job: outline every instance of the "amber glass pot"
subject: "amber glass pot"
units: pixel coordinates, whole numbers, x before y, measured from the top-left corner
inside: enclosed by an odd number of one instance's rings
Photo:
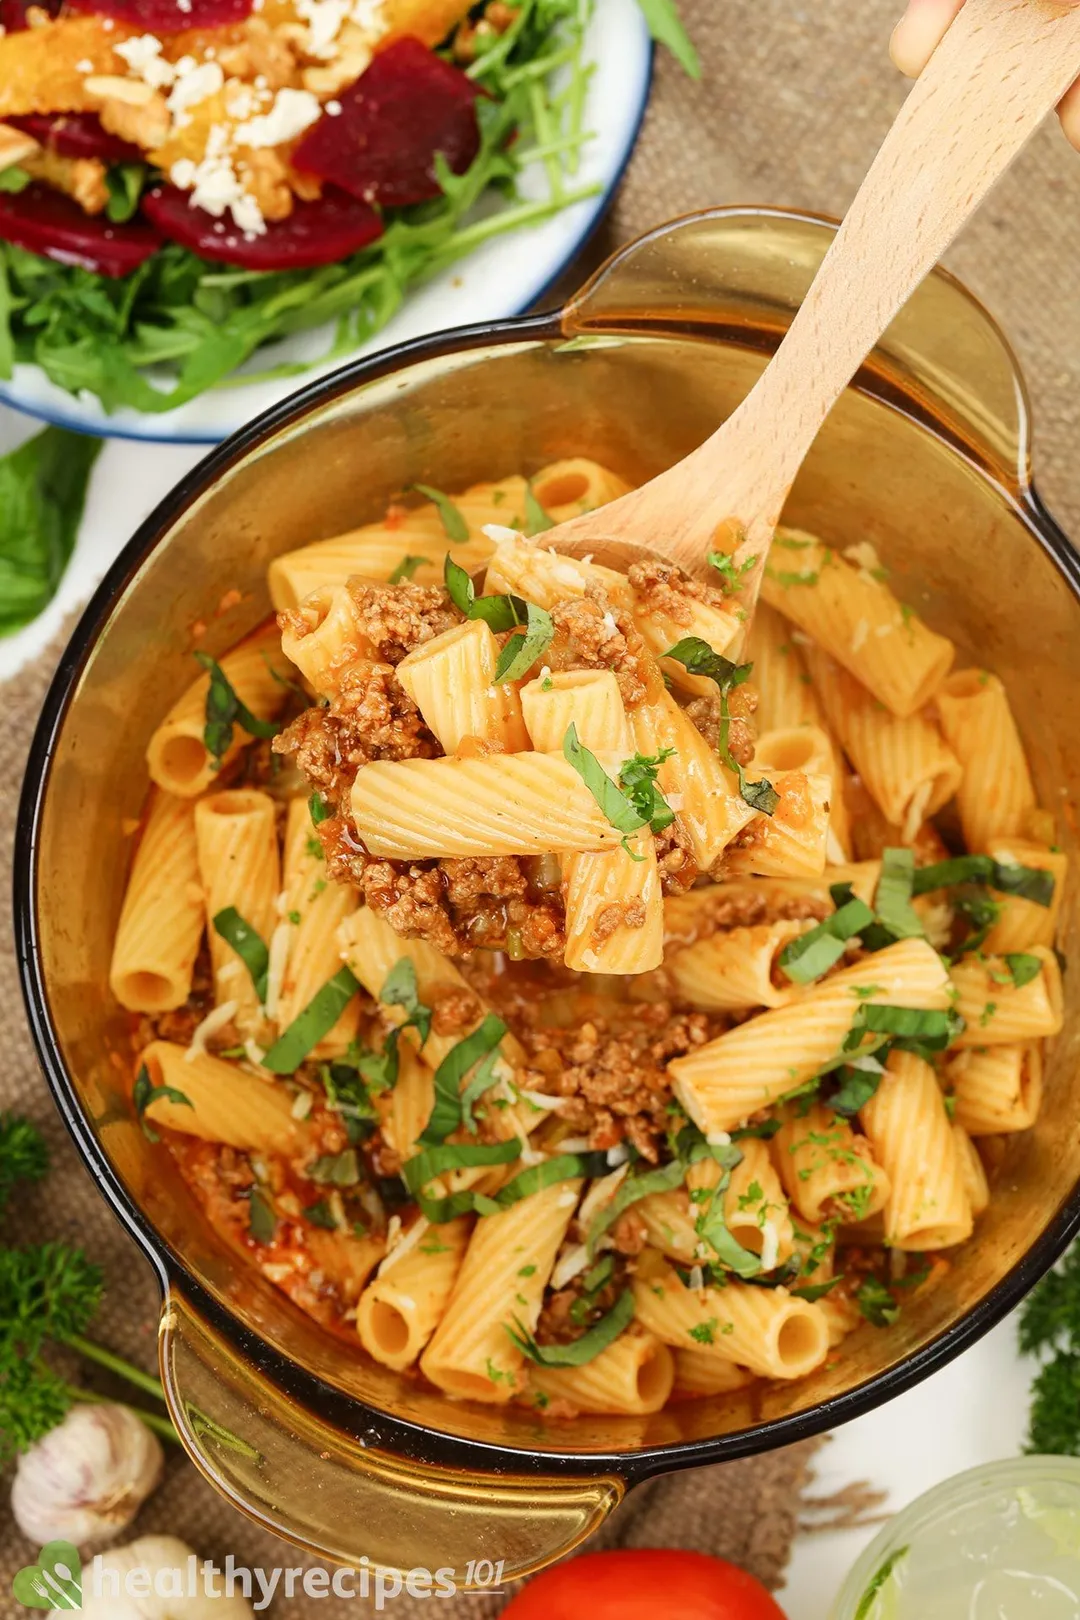
[[[448,490],[584,453],[639,482],[699,443],[749,389],[790,320],[831,238],[828,223],[771,210],[721,210],[675,223],[621,252],[562,312],[426,339],[345,369],[294,397],[213,452],[161,505],[127,546],[86,611],[51,689],[30,761],[19,829],[15,909],[27,1000],[48,1082],[91,1172],[158,1272],[164,1293],[160,1357],[173,1418],[195,1462],[229,1501],[321,1558],[467,1571],[470,1559],[504,1560],[506,1576],[531,1570],[581,1542],[634,1484],[665,1470],[737,1457],[807,1436],[861,1412],[921,1379],[998,1320],[1055,1258],[1080,1221],[1080,1018],[1070,985],[1067,1029],[1053,1046],[1044,1112],[1036,1128],[1011,1142],[990,1208],[941,1287],[912,1302],[891,1331],[864,1327],[816,1374],[795,1384],[680,1405],[652,1417],[542,1423],[534,1412],[453,1403],[332,1340],[219,1241],[185,1190],[164,1148],[149,1145],[131,1120],[119,1074],[130,1050],[126,1022],[107,990],[107,967],[128,856],[123,828],[138,816],[147,785],[143,751],[153,726],[192,677],[192,627],[202,620],[207,650],[219,653],[267,615],[266,566],[276,554],[375,519],[393,494],[421,479]],[[1027,398],[1015,362],[994,323],[955,280],[938,273],[915,296],[829,418],[792,495],[787,517],[841,545],[870,539],[893,572],[897,592],[1009,685],[1043,802],[1056,812],[1061,841],[1075,855],[1071,806],[1080,785],[1075,716],[1080,684],[1080,574],[1075,557],[1030,488]],[[1075,911],[1067,907],[1065,949],[1072,959]]]

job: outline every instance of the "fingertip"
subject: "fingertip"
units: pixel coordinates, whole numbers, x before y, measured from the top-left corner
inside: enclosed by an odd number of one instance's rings
[[[910,0],[908,8],[894,29],[890,42],[890,56],[897,69],[907,77],[916,78],[922,72],[940,41],[961,8],[964,0]]]

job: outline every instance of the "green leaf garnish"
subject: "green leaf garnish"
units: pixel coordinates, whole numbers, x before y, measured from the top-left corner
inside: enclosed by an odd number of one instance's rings
[[[322,796],[319,792],[315,791],[310,796],[308,802],[309,814],[313,825],[317,826],[334,816],[335,810]]]
[[[660,833],[674,821],[675,816],[656,783],[659,767],[677,751],[673,748],[662,748],[655,757],[636,753],[621,767],[618,785],[653,833]]]
[[[875,909],[880,923],[894,939],[924,937],[923,926],[911,903],[914,886],[915,869],[913,851],[906,848],[888,848],[883,851],[881,872],[875,896]]]
[[[36,618],[54,597],[72,552],[82,514],[91,470],[102,446],[102,440],[49,427],[0,459],[0,635],[11,634]],[[3,355],[3,279],[0,259],[0,363]]]
[[[506,1024],[494,1014],[488,1014],[477,1028],[454,1046],[438,1066],[434,1078],[435,1099],[431,1115],[419,1139],[426,1147],[439,1145],[462,1124],[463,1108],[460,1085],[472,1068],[496,1049],[506,1032]]]
[[[519,678],[525,674],[550,643],[554,632],[552,620],[546,611],[511,594],[477,596],[470,575],[447,554],[444,564],[444,583],[453,603],[467,619],[485,621],[494,634],[523,625],[523,634],[513,636],[503,649],[497,664],[495,679],[500,682]]]
[[[1015,988],[1019,990],[1039,976],[1042,969],[1042,963],[1039,957],[1029,953],[1008,953],[1004,958]]]
[[[465,543],[470,538],[468,525],[461,511],[446,494],[430,485],[415,483],[411,488],[424,496],[436,506],[445,533],[450,543]]]
[[[580,777],[603,815],[616,830],[626,835],[636,832],[647,824],[646,818],[633,801],[609,776],[594,754],[580,742],[575,725],[572,721],[563,739],[563,756]],[[657,791],[656,798],[660,799],[664,809],[668,808]]]
[[[161,1139],[145,1119],[146,1108],[157,1099],[164,1099],[176,1105],[194,1107],[189,1097],[178,1089],[168,1085],[154,1085],[151,1081],[147,1066],[140,1065],[133,1088],[133,1104],[144,1135],[151,1143],[156,1143]]]
[[[696,80],[701,78],[700,58],[682,22],[674,0],[638,0],[650,33],[655,41],[669,50],[690,78]]]
[[[501,651],[494,678],[497,683],[509,682],[523,678],[550,644],[554,634],[553,620],[547,611],[530,603],[524,603],[527,617],[525,630],[512,635]]]
[[[863,1317],[873,1325],[879,1327],[886,1327],[896,1323],[900,1314],[900,1306],[888,1288],[876,1277],[868,1276],[855,1293],[855,1301]]]
[[[319,1201],[303,1209],[303,1215],[312,1224],[320,1228],[331,1230],[337,1230],[337,1222],[326,1200]]]
[[[459,1216],[476,1211],[478,1196],[470,1189],[440,1197],[433,1197],[425,1190],[434,1179],[456,1169],[507,1164],[520,1156],[521,1142],[516,1139],[488,1144],[452,1144],[426,1148],[403,1163],[401,1169],[402,1179],[424,1215],[432,1225],[442,1225]]]
[[[602,1205],[591,1220],[587,1235],[587,1246],[590,1257],[595,1255],[600,1240],[631,1205],[652,1194],[671,1191],[683,1186],[688,1166],[676,1159],[665,1166],[635,1175],[631,1173],[620,1183],[611,1199]]]
[[[1055,885],[1053,873],[1046,869],[998,862],[989,856],[975,854],[955,857],[936,864],[916,869],[913,880],[913,894],[917,896],[925,893],[966,883],[981,883],[1001,893],[1008,894],[1048,908],[1052,902]]]
[[[280,1035],[264,1056],[261,1064],[272,1073],[286,1075],[294,1073],[309,1053],[332,1029],[360,987],[349,967],[343,966],[320,989],[306,1006]]]
[[[238,724],[251,736],[266,739],[274,737],[279,728],[276,722],[255,716],[239,698],[218,662],[205,652],[197,651],[193,655],[210,676],[205,708],[204,744],[217,769],[233,742],[234,726]]]
[[[277,1227],[277,1218],[273,1205],[265,1191],[259,1184],[255,1182],[249,1191],[249,1231],[252,1238],[258,1243],[265,1246],[273,1242]]]
[[[269,948],[255,930],[242,916],[235,907],[230,906],[219,911],[212,920],[215,932],[228,943],[241,959],[248,971],[260,1003],[265,1002],[269,964]]]
[[[346,1188],[356,1186],[361,1180],[359,1159],[355,1148],[349,1148],[337,1154],[319,1156],[306,1170],[307,1177],[318,1184]]]
[[[0,171],[0,193],[17,194],[24,190],[31,184],[32,178],[29,172],[16,165],[11,165]]]
[[[418,555],[405,555],[388,576],[388,583],[393,584],[412,579],[419,566],[430,562],[429,557]]]
[[[588,1364],[617,1339],[633,1319],[635,1311],[633,1292],[627,1288],[609,1312],[597,1323],[579,1338],[569,1343],[540,1346],[524,1324],[515,1318],[515,1327],[506,1326],[506,1331],[517,1347],[535,1364],[546,1367],[576,1367]]]
[[[684,637],[663,655],[679,662],[692,674],[714,680],[719,689],[721,717],[718,735],[717,751],[725,765],[737,776],[740,794],[746,803],[757,812],[771,816],[779,803],[779,796],[766,778],[753,783],[747,780],[744,768],[733,756],[729,744],[731,718],[728,699],[730,691],[747,680],[753,668],[751,663],[738,665],[718,654],[701,637]]]
[[[733,592],[740,589],[743,579],[752,569],[758,561],[757,555],[749,557],[741,565],[736,565],[732,557],[726,553],[713,550],[707,553],[707,562],[720,573],[727,588]]]
[[[114,223],[124,223],[132,219],[138,208],[147,170],[145,164],[139,162],[115,164],[106,172],[106,182],[109,198],[105,211],[108,219]]]
[[[790,941],[780,954],[779,964],[786,977],[797,984],[809,984],[823,976],[843,955],[847,942],[856,937],[874,921],[874,913],[859,899],[853,898],[814,928]]]
[[[555,527],[555,521],[545,510],[536,496],[531,481],[526,484],[525,499],[525,533],[527,537],[533,537],[540,533],[545,532]]]

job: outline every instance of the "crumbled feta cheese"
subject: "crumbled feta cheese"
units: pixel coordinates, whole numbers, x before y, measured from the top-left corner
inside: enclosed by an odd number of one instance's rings
[[[208,1039],[229,1023],[238,1009],[239,1004],[238,1000],[229,1000],[211,1010],[193,1030],[190,1042],[184,1054],[186,1061],[192,1062],[206,1053]]]
[[[257,235],[265,232],[266,225],[255,198],[245,191],[237,175],[231,159],[227,154],[216,155],[209,152],[198,165],[188,159],[180,159],[170,168],[170,179],[179,189],[190,191],[192,205],[201,208],[220,220],[228,210],[237,227],[243,232]]]
[[[321,114],[321,106],[317,98],[309,91],[285,88],[278,91],[271,109],[268,113],[256,116],[236,129],[235,138],[237,144],[253,148],[275,147],[290,142],[317,121]]]
[[[213,62],[196,63],[192,57],[184,56],[176,65],[176,75],[167,103],[175,128],[181,129],[191,122],[188,109],[218,93],[224,87],[224,74],[220,64]]]
[[[259,104],[259,99],[252,87],[245,84],[229,84],[227,88],[226,111],[230,118],[240,121],[250,118],[255,112]]]
[[[174,64],[162,58],[163,42],[149,33],[116,44],[116,53],[126,61],[133,74],[155,89],[161,89],[172,85],[177,75],[177,69]]]

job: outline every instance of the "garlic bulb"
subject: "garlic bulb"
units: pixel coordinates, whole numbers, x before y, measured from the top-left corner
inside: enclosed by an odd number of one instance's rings
[[[164,1463],[162,1448],[154,1434],[130,1409],[114,1403],[74,1406],[62,1423],[20,1457],[11,1495],[13,1515],[24,1534],[40,1545],[59,1539],[85,1546],[110,1539],[128,1527],[145,1499],[160,1481]]]
[[[251,1603],[238,1594],[225,1597],[220,1571],[209,1593],[204,1588],[204,1582],[196,1576],[195,1567],[202,1562],[188,1545],[172,1536],[147,1536],[100,1555],[98,1572],[84,1568],[81,1620],[250,1620],[254,1613]],[[131,1576],[138,1576],[138,1592],[133,1594]]]

